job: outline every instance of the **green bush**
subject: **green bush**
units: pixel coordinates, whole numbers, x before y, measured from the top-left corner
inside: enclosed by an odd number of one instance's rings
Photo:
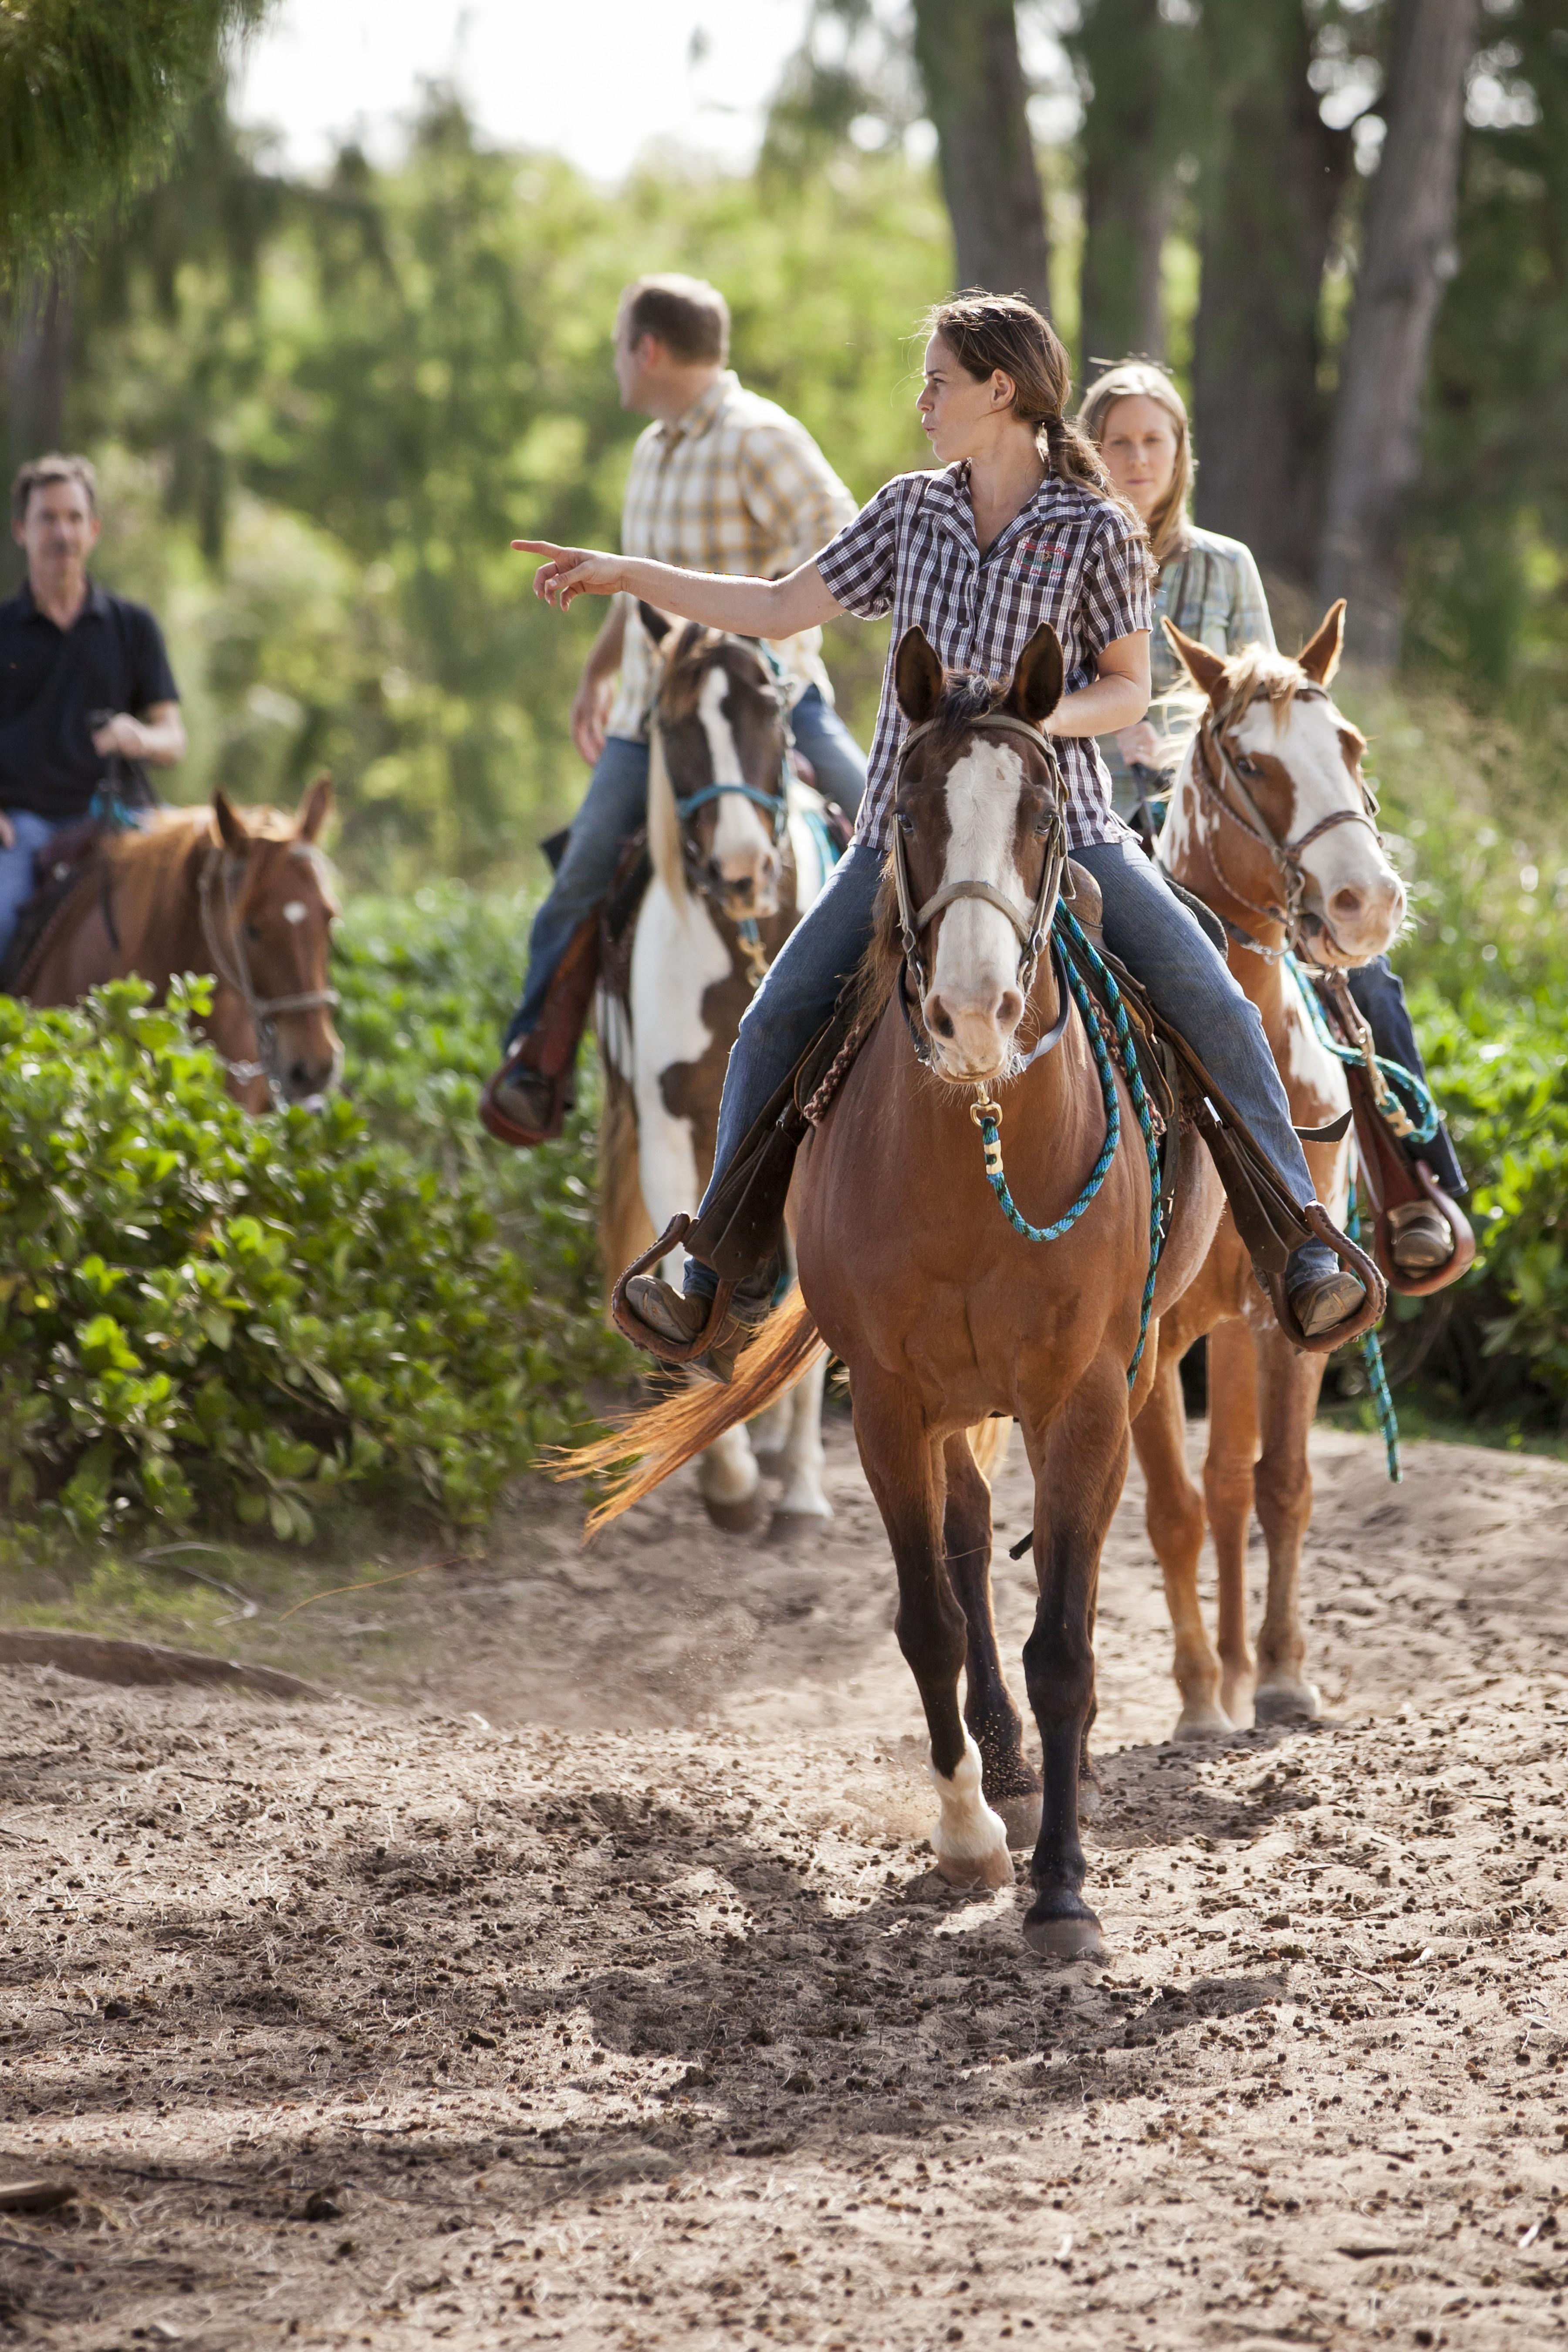
[[[40,1013],[0,998],[0,1116],[9,1142],[0,1184],[0,1473],[14,1519],[87,1538],[147,1519],[179,1526],[232,1518],[307,1541],[321,1503],[345,1493],[403,1507],[416,1498],[451,1523],[481,1521],[505,1479],[583,1418],[580,1381],[616,1359],[587,1306],[593,1249],[569,1157],[531,1173],[551,1279],[541,1284],[500,1237],[496,1211],[454,1140],[471,1118],[471,1077],[442,1066],[444,1032],[404,1004],[426,1047],[423,1076],[394,1084],[374,1060],[359,1070],[370,1113],[384,1128],[433,1129],[418,1159],[349,1099],[257,1121],[239,1113],[224,1090],[221,1067],[188,1026],[205,1000],[195,990],[158,1011],[138,982],[110,986],[79,1011]],[[374,940],[345,954],[345,1023],[352,1035],[391,1004]]]

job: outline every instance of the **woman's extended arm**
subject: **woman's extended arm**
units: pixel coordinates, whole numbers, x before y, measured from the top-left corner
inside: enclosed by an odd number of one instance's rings
[[[1150,701],[1151,681],[1148,632],[1139,631],[1114,640],[1100,649],[1095,657],[1099,675],[1091,684],[1063,698],[1046,722],[1046,732],[1059,737],[1094,737],[1131,727],[1142,717]]]
[[[624,591],[668,614],[746,635],[782,639],[836,617],[843,609],[827,590],[814,561],[776,581],[691,572],[646,560],[517,539],[511,548],[546,556],[534,579],[535,594],[563,610],[581,593],[609,595]]]

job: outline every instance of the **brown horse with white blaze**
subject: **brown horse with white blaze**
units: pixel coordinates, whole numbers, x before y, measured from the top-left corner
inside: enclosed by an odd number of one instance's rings
[[[1085,1211],[1054,1243],[1037,1245],[1013,1229],[988,1184],[973,1111],[977,1087],[1005,1095],[1008,1159],[1030,1218],[1055,1223],[1083,1192],[1106,1136],[1104,1100],[1090,1040],[1076,1017],[1059,1025],[1063,983],[1054,955],[1043,952],[1063,839],[1059,772],[1043,725],[1062,692],[1061,648],[1047,626],[1029,641],[1005,697],[983,678],[948,677],[919,629],[905,635],[895,663],[899,698],[909,726],[896,792],[896,843],[863,975],[871,1032],[797,1162],[793,1199],[803,1298],[777,1310],[724,1390],[706,1390],[641,1417],[600,1454],[643,1459],[607,1509],[624,1508],[722,1427],[755,1411],[794,1378],[817,1334],[848,1366],[859,1452],[893,1550],[900,1591],[897,1632],[926,1714],[939,1815],[931,1839],[941,1873],[953,1883],[1001,1886],[1011,1877],[1008,1843],[1034,1843],[1026,1939],[1040,1953],[1072,1958],[1099,1948],[1099,1924],[1084,1895],[1079,1780],[1094,1702],[1093,1625],[1100,1547],[1121,1491],[1131,1415],[1148,1390],[1152,1360],[1128,1387],[1149,1260],[1150,1179],[1142,1151],[1121,1148]],[[1002,1674],[990,1601],[991,1502],[965,1432],[995,1412],[1019,1420],[1035,1480],[1034,1553],[1040,1598],[1023,1664],[1042,1746],[1043,1784],[1024,1757],[1019,1717]],[[1205,1258],[1220,1202],[1208,1155],[1188,1136],[1175,1214],[1162,1259],[1156,1308],[1170,1306]],[[1079,877],[1079,911],[1089,917],[1092,884]],[[1139,1132],[1123,1092],[1122,1132]]]
[[[113,835],[98,851],[90,873],[64,903],[46,933],[24,993],[39,1006],[71,1004],[108,981],[133,976],[147,980],[161,997],[178,974],[207,974],[216,982],[212,1011],[202,1027],[230,1071],[230,1092],[250,1111],[319,1098],[337,1082],[342,1052],[330,1016],[338,998],[329,984],[330,932],[339,909],[317,842],[331,809],[331,787],[324,776],[310,786],[294,816],[268,808],[241,811],[219,790],[209,806],[162,811],[150,826]]]
[[[1365,740],[1335,706],[1328,689],[1339,660],[1344,615],[1339,604],[1295,661],[1258,646],[1225,659],[1165,624],[1169,637],[1208,703],[1178,774],[1156,853],[1169,872],[1223,919],[1233,974],[1259,1011],[1321,1200],[1337,1223],[1344,1222],[1353,1138],[1312,1141],[1311,1131],[1338,1126],[1350,1103],[1343,1066],[1321,1044],[1284,952],[1329,968],[1359,965],[1391,947],[1405,916],[1405,890],[1383,852],[1361,766]],[[1307,1676],[1300,1606],[1300,1552],[1313,1498],[1307,1444],[1327,1359],[1296,1349],[1279,1329],[1227,1211],[1203,1271],[1162,1321],[1154,1387],[1132,1430],[1147,1486],[1147,1528],[1163,1571],[1174,1633],[1174,1675],[1183,1701],[1177,1737],[1224,1733],[1253,1711],[1259,1723],[1319,1714],[1320,1696]],[[1205,1334],[1208,1339],[1209,1441],[1201,1495],[1187,1473],[1179,1360]],[[1268,1547],[1268,1599],[1256,1656],[1248,1635],[1246,1548],[1255,1507]],[[1196,1579],[1206,1520],[1215,1540],[1218,1574],[1217,1654],[1202,1621]]]

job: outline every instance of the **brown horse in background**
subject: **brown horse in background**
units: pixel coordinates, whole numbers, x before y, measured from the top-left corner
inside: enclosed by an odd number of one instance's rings
[[[1072,1017],[1051,1041],[1065,1004],[1055,959],[1045,951],[1062,841],[1059,771],[1041,727],[1062,692],[1061,649],[1048,627],[1029,641],[1005,699],[984,678],[949,677],[918,628],[901,641],[894,672],[908,733],[895,799],[896,842],[864,977],[872,1032],[797,1162],[794,1199],[803,1299],[786,1300],[741,1360],[732,1387],[696,1391],[638,1417],[621,1435],[574,1457],[579,1470],[642,1457],[598,1518],[627,1507],[720,1432],[773,1401],[823,1340],[847,1364],[861,1460],[884,1519],[899,1577],[898,1637],[926,1712],[940,1817],[931,1839],[940,1872],[952,1883],[1000,1886],[1011,1879],[1008,1843],[1035,1843],[1026,1939],[1041,1953],[1076,1958],[1099,1948],[1099,1922],[1084,1899],[1079,1780],[1094,1706],[1093,1628],[1100,1549],[1124,1482],[1131,1422],[1154,1375],[1152,1351],[1129,1391],[1149,1257],[1150,1177],[1143,1151],[1124,1140],[1090,1203],[1059,1240],[1037,1244],[1016,1233],[989,1186],[973,1111],[977,1091],[1005,1096],[1006,1158],[1026,1213],[1043,1224],[1059,1220],[1082,1192],[1107,1131],[1101,1084],[1083,1023]],[[1044,1787],[1023,1755],[1020,1723],[998,1656],[990,1598],[991,1501],[965,1432],[994,1412],[1018,1418],[1035,1479],[1034,1555],[1040,1598],[1023,1664],[1043,1751]],[[1209,1157],[1191,1132],[1184,1139],[1179,1201],[1161,1263],[1156,1313],[1170,1307],[1206,1258],[1221,1201]],[[1122,1138],[1138,1138],[1137,1118],[1118,1075]],[[902,940],[895,881],[902,861],[910,911]],[[1079,917],[1092,919],[1093,883],[1078,875]]]
[[[1365,740],[1335,707],[1328,689],[1341,655],[1343,604],[1335,606],[1297,660],[1255,646],[1226,659],[1164,625],[1208,706],[1178,774],[1156,853],[1166,868],[1226,922],[1232,973],[1258,1009],[1299,1129],[1331,1128],[1350,1109],[1344,1067],[1321,1044],[1283,953],[1330,967],[1360,964],[1392,946],[1405,914],[1405,890],[1383,853],[1360,765]],[[1300,1604],[1300,1553],[1313,1499],[1307,1444],[1328,1359],[1297,1349],[1279,1328],[1227,1210],[1205,1267],[1162,1324],[1154,1388],[1132,1431],[1147,1488],[1147,1528],[1163,1571],[1174,1634],[1174,1674],[1183,1702],[1177,1737],[1224,1733],[1253,1714],[1259,1723],[1318,1715],[1321,1696],[1307,1676]],[[1201,1494],[1187,1472],[1180,1359],[1207,1334],[1208,1447]],[[1316,1193],[1337,1223],[1344,1223],[1352,1139],[1303,1143]],[[1246,1553],[1254,1507],[1268,1543],[1268,1601],[1256,1658],[1248,1636]],[[1196,1583],[1206,1518],[1215,1540],[1218,1574],[1218,1654],[1204,1626]]]
[[[317,843],[331,808],[331,787],[324,776],[311,785],[294,816],[268,808],[238,811],[220,789],[209,807],[162,810],[147,828],[119,833],[104,842],[47,926],[17,992],[39,1006],[68,1005],[110,980],[141,976],[161,998],[175,977],[188,972],[213,976],[217,984],[203,1032],[228,1066],[230,1091],[250,1112],[319,1098],[336,1083],[342,1052],[330,1016],[339,999],[329,984],[330,927],[340,911]]]

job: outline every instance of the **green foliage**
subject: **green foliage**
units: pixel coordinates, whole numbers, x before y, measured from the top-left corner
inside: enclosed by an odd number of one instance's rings
[[[232,1520],[309,1541],[321,1506],[347,1494],[468,1525],[485,1518],[504,1480],[584,1417],[577,1384],[617,1360],[588,1310],[592,1255],[584,1187],[568,1151],[540,1168],[510,1205],[521,1235],[550,1268],[542,1283],[501,1239],[484,1183],[443,1143],[472,1117],[472,1089],[437,1063],[464,1026],[443,1019],[429,971],[458,982],[462,960],[438,950],[421,975],[416,952],[374,939],[344,957],[345,1025],[351,1037],[371,1032],[386,1004],[421,1034],[431,1058],[423,1082],[400,1045],[395,1078],[368,1055],[362,1069],[367,1109],[340,1097],[324,1112],[249,1120],[227,1099],[218,1066],[187,1025],[198,995],[153,1010],[139,982],[115,984],[79,1012],[38,1013],[0,998],[0,1116],[9,1140],[0,1187],[0,1478],[14,1518],[83,1538],[148,1520],[176,1528]],[[391,1134],[398,1127],[425,1144],[417,1158]]]
[[[65,238],[170,169],[180,129],[192,104],[220,78],[226,46],[263,16],[268,0],[28,0],[27,6],[0,6],[0,286],[13,283],[19,269],[48,260]]]

